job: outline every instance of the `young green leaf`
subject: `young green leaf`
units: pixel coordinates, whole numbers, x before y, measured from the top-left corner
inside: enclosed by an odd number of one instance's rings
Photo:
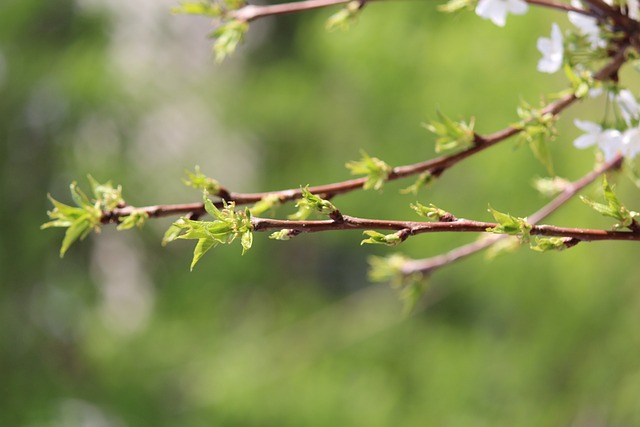
[[[405,257],[399,254],[395,254],[388,257],[379,257],[373,256],[368,259],[370,267],[368,274],[369,280],[376,282],[389,282],[392,288],[398,290],[400,299],[403,303],[403,312],[408,315],[415,307],[417,303],[424,294],[428,284],[426,275],[418,273],[405,275],[403,272],[403,267],[409,260]]]
[[[200,238],[198,241],[194,249],[192,261],[190,266],[190,270],[192,270],[196,264],[208,250],[209,250],[221,243],[214,239]]]
[[[465,11],[474,11],[478,3],[478,0],[450,0],[443,5],[440,5],[436,8],[440,11],[448,13],[453,13]]]
[[[624,166],[622,170],[630,181],[638,188],[640,189],[640,171],[635,161],[632,160],[625,157]]]
[[[218,181],[203,174],[200,170],[199,166],[195,166],[195,172],[185,171],[188,179],[183,179],[183,183],[188,186],[197,189],[204,191],[209,194],[216,194],[220,191],[221,187]]]
[[[565,62],[564,69],[565,73],[571,84],[573,94],[578,98],[582,98],[589,94],[589,91],[600,84],[597,80],[595,80],[591,71],[585,69],[578,71],[572,68],[568,62]]]
[[[268,237],[271,239],[284,241],[289,240],[295,236],[300,233],[296,230],[290,229],[284,229],[273,233]]]
[[[501,255],[514,252],[519,249],[523,245],[520,239],[514,236],[505,236],[506,238],[499,239],[489,246],[489,247],[485,253],[485,259],[489,261],[494,259]],[[483,235],[480,239],[494,238],[499,236],[493,235]]]
[[[94,200],[100,204],[100,208],[104,211],[110,211],[125,203],[122,197],[122,187],[120,186],[114,188],[110,180],[103,184],[101,184],[94,179],[90,174],[87,177],[90,183],[94,197]],[[83,193],[83,199],[86,199]]]
[[[329,216],[339,213],[338,209],[329,201],[322,198],[309,192],[308,185],[304,187],[301,187],[302,197],[296,202],[295,207],[299,209],[295,214],[289,215],[288,219],[297,220],[306,220],[312,212],[316,211]]]
[[[619,221],[618,223],[614,225],[614,228],[629,228],[635,230],[638,226],[636,218],[640,216],[639,212],[630,211],[620,203],[612,188],[609,184],[605,176],[603,174],[603,194],[608,203],[607,205],[596,202],[583,196],[580,197],[581,201],[588,205],[597,212],[605,216],[611,217]]]
[[[166,246],[167,244],[176,240],[182,232],[183,228],[181,227],[185,222],[180,219],[175,222],[171,224],[165,233],[162,240],[161,245]]]
[[[418,177],[414,183],[407,187],[400,190],[400,194],[410,194],[417,195],[422,187],[428,188],[435,179],[437,178],[428,171],[421,173]]]
[[[392,247],[398,245],[403,242],[406,238],[406,234],[402,234],[402,230],[399,232],[386,235],[372,230],[368,230],[363,232],[363,234],[370,237],[361,241],[361,245],[366,244],[381,244]]]
[[[371,157],[365,152],[361,150],[362,159],[358,161],[350,161],[345,166],[355,175],[364,175],[368,178],[363,186],[363,189],[368,190],[368,189],[381,190],[384,184],[392,170],[391,166],[390,166],[383,161],[375,157]]]
[[[51,221],[42,225],[40,229],[45,229],[53,227],[58,227],[67,228],[61,245],[60,256],[63,257],[66,252],[73,243],[78,240],[83,240],[92,230],[99,231],[101,226],[102,212],[100,200],[90,201],[85,193],[80,190],[75,182],[70,185],[71,196],[78,207],[69,206],[56,200],[50,195],[47,196],[55,208],[47,213]]]
[[[554,250],[557,251],[561,251],[568,248],[570,243],[572,240],[571,238],[553,237],[548,237],[542,238],[536,237],[536,245],[531,244],[531,249],[536,251],[543,252]]]
[[[149,218],[149,215],[145,211],[141,210],[135,210],[130,213],[132,214],[120,219],[121,223],[117,226],[117,230],[124,230],[131,229],[134,227],[142,228],[146,222]]]
[[[428,287],[428,278],[421,275],[414,275],[405,279],[405,283],[400,290],[400,298],[403,304],[403,313],[405,316],[411,314],[415,309],[418,303],[424,295]]]
[[[410,204],[410,207],[419,215],[433,221],[454,221],[455,217],[451,214],[439,208],[433,204],[429,204],[429,206],[425,206],[418,202],[414,204]]]
[[[527,222],[525,218],[514,217],[508,214],[503,213],[493,209],[494,208],[489,207],[488,211],[492,214],[496,221],[499,225],[495,227],[486,229],[486,231],[498,234],[504,234],[518,236],[522,242],[527,243],[529,242],[532,225]]]
[[[429,131],[437,135],[435,152],[439,153],[444,151],[455,150],[460,151],[468,148],[474,145],[475,141],[475,134],[474,129],[475,119],[471,118],[469,124],[464,121],[456,122],[446,116],[439,111],[436,111],[439,120],[432,120],[422,125]]]
[[[562,192],[570,186],[571,182],[563,178],[557,176],[552,178],[538,178],[533,181],[533,187],[539,192],[543,195],[547,197],[552,197],[557,195]]]
[[[269,194],[264,197],[258,202],[253,205],[250,209],[252,215],[256,216],[261,214],[267,211],[273,211],[282,203],[279,195],[275,194]]]
[[[222,7],[217,3],[213,1],[202,1],[194,2],[188,1],[186,2],[181,2],[180,5],[172,8],[171,12],[175,14],[179,14],[198,15],[212,17],[219,17],[222,15],[223,11]]]
[[[536,109],[523,100],[517,110],[518,115],[521,119],[521,122],[511,125],[519,130],[518,139],[520,144],[526,143],[530,148],[535,156],[546,168],[550,175],[554,175],[552,158],[549,150],[548,143],[554,140],[557,132],[555,126],[558,117],[550,113],[543,113],[542,110]]]
[[[330,16],[327,20],[325,26],[326,30],[330,31],[339,30],[346,31],[355,23],[360,12],[362,3],[359,1],[351,1],[345,5],[342,9]]]
[[[249,28],[249,24],[245,21],[234,19],[221,24],[210,36],[215,39],[213,47],[215,53],[216,61],[221,62],[228,56],[234,52],[240,42],[242,42]]]
[[[235,203],[226,204],[224,209],[220,210],[205,196],[205,210],[214,217],[214,221],[191,220],[187,218],[182,218],[175,222],[165,234],[164,243],[180,239],[193,239],[198,240],[194,252],[191,270],[206,252],[220,244],[230,244],[239,236],[244,253],[251,248],[253,240],[251,219],[249,209],[242,212],[234,211]]]
[[[407,258],[399,254],[395,254],[387,257],[370,256],[368,260],[370,267],[368,273],[369,280],[373,282],[390,282],[394,285],[399,286],[402,282],[404,278],[402,272],[402,268],[408,260]]]

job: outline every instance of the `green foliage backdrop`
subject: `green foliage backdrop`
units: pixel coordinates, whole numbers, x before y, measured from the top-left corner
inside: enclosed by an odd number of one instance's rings
[[[360,232],[305,236],[281,243],[257,235],[254,248],[241,258],[237,247],[218,248],[189,272],[192,245],[184,241],[162,249],[158,243],[170,220],[158,221],[143,231],[117,232],[111,227],[73,247],[62,260],[57,257],[61,231],[39,231],[49,205],[45,194],[67,195],[66,184],[88,174],[123,185],[125,198],[134,205],[200,201],[198,191],[185,191],[179,179],[195,164],[236,191],[264,191],[347,179],[346,161],[358,158],[360,148],[396,166],[433,156],[434,139],[420,125],[439,110],[454,118],[476,117],[479,132],[491,132],[517,120],[515,108],[521,98],[536,103],[540,93],[563,89],[563,79],[537,74],[535,42],[556,12],[536,9],[502,29],[471,15],[440,15],[432,1],[371,3],[350,32],[324,32],[328,10],[261,21],[252,28],[247,42],[223,65],[215,65],[206,36],[210,24],[204,19],[170,15],[171,0],[134,2],[4,0],[0,8],[0,424],[16,426],[233,426],[422,425],[455,426],[638,425],[640,421],[640,275],[635,267],[639,253],[633,242],[583,244],[562,253],[541,254],[524,249],[488,262],[479,255],[434,274],[425,302],[407,319],[391,289],[366,282],[366,256],[390,254],[391,248],[359,247]],[[437,185],[419,194],[418,199],[468,217],[489,219],[486,204],[524,217],[546,202],[530,187],[530,177],[546,173],[527,150],[507,141],[447,171]],[[374,217],[411,218],[410,199],[397,193],[405,182],[386,185],[383,196],[370,191],[332,200],[342,211]],[[561,138],[552,145],[558,174],[574,179],[585,173],[591,154],[573,149],[570,139]],[[469,241],[469,236],[428,235],[408,240],[400,249],[409,256],[424,257]],[[611,226],[576,200],[551,218],[558,225]],[[618,194],[635,209],[632,189],[621,179]],[[559,122],[564,135],[573,135],[572,111]]]

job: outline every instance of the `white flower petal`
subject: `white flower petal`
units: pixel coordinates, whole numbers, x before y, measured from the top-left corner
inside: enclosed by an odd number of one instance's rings
[[[477,15],[485,19],[489,19],[497,25],[503,27],[506,23],[506,17],[509,12],[519,15],[524,14],[528,9],[527,3],[523,0],[480,0],[475,10]]]
[[[598,27],[596,19],[580,13],[574,12],[568,12],[568,20],[579,29],[580,33],[586,35],[593,48],[594,47],[605,47],[607,42],[600,37],[600,28]],[[572,0],[572,6],[578,8],[583,9],[583,4],[579,1]]]
[[[592,133],[598,133],[602,130],[601,126],[595,123],[588,121],[583,121],[578,119],[574,119],[574,123],[576,127],[585,132]]]
[[[537,40],[537,48],[543,55],[539,62],[537,67],[538,71],[549,73],[554,73],[562,67],[564,51],[562,34],[557,24],[553,23],[552,25],[551,38],[546,38],[542,37]]]
[[[632,128],[625,131],[622,136],[622,150],[624,155],[632,159],[637,156],[640,152],[640,128]]]
[[[630,18],[637,21],[640,17],[640,6],[638,0],[627,0],[627,7],[628,11],[627,13]]]
[[[525,14],[528,10],[528,4],[523,0],[507,0],[507,4],[508,4],[507,8],[509,12],[515,15],[521,15]]]
[[[626,124],[630,127],[632,119],[638,119],[640,116],[640,106],[637,101],[633,94],[629,90],[625,89],[619,92],[615,98],[618,105],[621,113]]]
[[[575,139],[573,143],[574,146],[579,149],[584,149],[596,144],[597,142],[597,138],[595,135],[589,134],[585,134]]]
[[[604,155],[606,161],[612,160],[618,152],[623,151],[624,147],[622,135],[619,131],[615,130],[605,130],[599,135],[598,142],[598,146],[602,151]]]
[[[589,90],[589,96],[590,98],[594,98],[598,97],[603,93],[603,89],[600,87],[596,87],[598,88],[593,88]]]
[[[576,126],[587,133],[575,139],[573,143],[576,148],[583,149],[591,146],[597,144],[598,148],[602,151],[606,160],[611,160],[620,151],[624,151],[624,146],[622,134],[618,130],[610,129],[602,130],[601,126],[595,123],[587,121],[583,121],[576,119],[574,122]]]

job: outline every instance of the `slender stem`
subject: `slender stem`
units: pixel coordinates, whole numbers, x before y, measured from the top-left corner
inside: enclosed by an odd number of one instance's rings
[[[485,222],[461,219],[449,222],[422,222],[381,220],[361,218],[343,215],[341,221],[331,220],[304,221],[282,220],[255,217],[250,220],[254,231],[261,232],[287,230],[299,233],[303,232],[307,233],[316,232],[354,230],[392,230],[403,232],[405,238],[412,235],[437,232],[465,232],[486,233],[488,229],[497,227],[498,223]],[[559,227],[548,225],[533,225],[530,232],[531,235],[554,237],[562,237],[586,241],[617,240],[640,241],[640,233],[621,231],[614,231],[591,229]]]
[[[574,12],[590,16],[594,14],[587,10],[571,6],[567,4],[550,1],[540,0],[526,0],[527,3],[534,5],[555,9],[568,12]]]
[[[328,7],[348,3],[353,0],[308,0],[304,1],[284,3],[272,5],[247,5],[239,9],[229,12],[229,18],[249,22],[264,17],[268,16],[288,14]],[[592,16],[592,12],[565,4],[557,2],[544,0],[525,0],[530,4],[550,8],[567,12],[569,11]]]
[[[433,272],[437,268],[448,265],[465,258],[489,247],[496,243],[497,241],[505,239],[507,235],[496,235],[461,246],[441,255],[424,259],[407,261],[402,268],[403,275],[408,275],[415,273],[420,273],[424,274]],[[623,158],[620,154],[613,159],[599,166],[578,180],[566,186],[562,193],[555,198],[549,203],[528,217],[529,224],[535,224],[550,215],[572,198],[580,191],[603,174],[609,171],[617,169],[621,166]]]
[[[247,22],[263,17],[267,16],[287,14],[311,10],[341,4],[347,3],[352,0],[307,0],[304,1],[262,6],[258,5],[248,5],[241,8],[230,13],[231,18]]]
[[[475,146],[455,154],[444,156],[410,165],[394,167],[388,177],[389,181],[428,172],[438,176],[461,161],[519,133],[522,129],[518,127],[510,126],[491,134],[484,136],[476,135]],[[157,205],[137,208],[130,206],[115,209],[104,214],[102,219],[102,223],[117,222],[119,218],[130,215],[132,211],[144,211],[151,217],[159,217],[186,214],[200,215],[204,213],[204,206],[201,202],[192,204],[168,205]],[[268,196],[277,195],[282,203],[300,198],[302,191],[298,188],[285,190],[255,193],[236,193],[223,189],[216,195],[228,202],[234,202],[238,205],[255,203]],[[363,177],[325,185],[310,187],[309,192],[327,198],[346,193],[362,188],[368,178]],[[620,47],[612,57],[611,61],[594,75],[595,79],[604,80],[616,74],[625,61],[625,53],[628,46],[624,45]],[[558,114],[575,102],[578,98],[573,94],[569,94],[550,104],[541,110],[542,114]],[[215,204],[220,208],[224,203],[220,201]]]

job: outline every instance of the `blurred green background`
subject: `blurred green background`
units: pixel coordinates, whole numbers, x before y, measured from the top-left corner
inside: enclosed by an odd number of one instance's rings
[[[480,254],[435,273],[421,310],[405,318],[396,294],[386,286],[366,282],[367,256],[393,254],[391,248],[359,247],[360,232],[300,236],[287,243],[256,236],[253,249],[241,258],[239,244],[210,251],[189,273],[193,242],[178,242],[161,249],[159,242],[171,219],[151,221],[144,231],[116,232],[112,226],[72,247],[63,260],[57,256],[62,230],[38,230],[50,208],[46,193],[70,204],[68,184],[75,179],[86,188],[86,174],[123,185],[125,200],[134,205],[199,201],[200,194],[181,185],[182,172],[196,165],[234,191],[261,191],[327,183],[349,178],[344,162],[358,158],[361,148],[395,166],[433,157],[433,138],[420,125],[439,109],[454,118],[476,117],[479,132],[493,132],[517,120],[515,109],[521,98],[537,104],[540,94],[564,89],[564,78],[537,73],[536,37],[548,35],[552,20],[567,26],[562,14],[533,8],[525,17],[509,17],[507,28],[497,27],[470,14],[452,16],[438,13],[434,1],[371,3],[351,31],[326,33],[323,27],[332,10],[254,22],[247,41],[227,62],[217,66],[211,56],[208,19],[170,15],[173,0],[115,1],[85,0],[4,0],[0,6],[0,201],[0,426],[497,426],[640,426],[640,275],[636,267],[639,251],[632,243],[583,244],[563,253],[540,254],[525,249],[487,261]],[[411,181],[389,183],[382,194],[365,192],[333,199],[344,213],[381,218],[414,218],[409,202],[433,203],[462,217],[489,220],[487,205],[525,217],[547,202],[530,187],[532,178],[546,174],[527,149],[510,140],[446,172],[436,185],[415,197],[397,194]],[[603,106],[594,102],[574,107],[560,122],[560,136],[552,147],[558,174],[573,180],[593,167],[593,153],[570,146],[577,133],[571,118],[598,119]],[[431,256],[472,240],[477,236],[431,235],[411,239],[397,249],[414,258]],[[606,227],[612,225],[575,200],[548,220],[556,225]],[[617,179],[621,198],[638,210],[637,193],[625,179]],[[596,185],[584,193],[597,198]]]

